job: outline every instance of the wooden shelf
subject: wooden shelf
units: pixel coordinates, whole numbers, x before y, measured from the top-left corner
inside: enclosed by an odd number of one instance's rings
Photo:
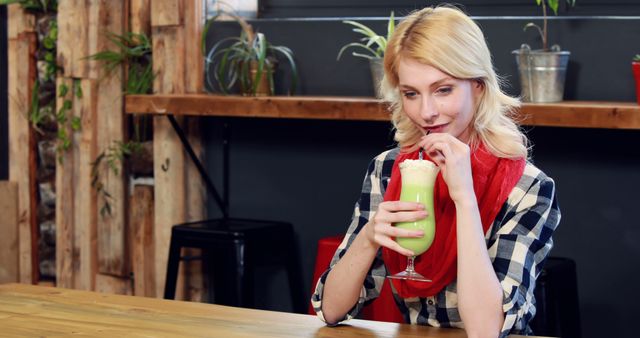
[[[293,97],[282,96],[260,97],[225,96],[204,94],[170,95],[130,95],[126,97],[125,107],[126,113],[165,114],[200,116],[216,116],[311,119],[347,120],[389,121],[389,114],[384,105],[374,98],[301,96]],[[565,101],[560,103],[538,104],[523,104],[520,112],[522,124],[530,126],[542,126],[621,129],[640,129],[640,107],[637,103],[625,102]]]

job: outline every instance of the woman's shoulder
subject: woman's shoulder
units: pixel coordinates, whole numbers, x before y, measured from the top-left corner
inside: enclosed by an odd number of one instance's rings
[[[382,152],[374,157],[371,162],[370,167],[370,171],[373,171],[379,174],[379,176],[388,176],[390,177],[393,164],[400,151],[400,147],[396,147]]]
[[[513,205],[518,201],[520,201],[526,196],[531,196],[533,195],[538,196],[545,195],[549,198],[552,198],[555,190],[555,181],[531,162],[527,161],[522,176],[512,191],[508,198],[509,203]]]

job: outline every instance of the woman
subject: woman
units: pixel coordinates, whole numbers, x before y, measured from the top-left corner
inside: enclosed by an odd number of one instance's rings
[[[394,223],[436,217],[436,235],[431,249],[416,258],[416,272],[432,278],[432,283],[393,280],[392,289],[397,305],[408,323],[465,328],[469,337],[494,337],[515,333],[530,334],[529,322],[535,313],[534,289],[535,281],[552,246],[552,234],[559,222],[560,214],[555,198],[554,181],[528,161],[528,141],[509,116],[520,103],[501,91],[482,32],[472,20],[458,9],[445,6],[415,11],[399,24],[389,42],[385,55],[385,99],[391,103],[397,148],[381,153],[370,164],[347,236],[337,251],[329,269],[320,279],[311,300],[320,318],[331,325],[356,316],[365,303],[377,297],[386,276],[403,270],[412,252],[401,247],[394,241],[394,237],[421,237],[422,232],[395,228]],[[435,188],[435,215],[428,215],[421,204],[398,201],[400,176],[397,165],[405,159],[417,159],[420,147],[440,169]]]

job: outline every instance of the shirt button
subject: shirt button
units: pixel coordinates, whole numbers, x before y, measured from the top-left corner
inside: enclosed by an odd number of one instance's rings
[[[431,306],[435,305],[434,304],[434,301],[432,299],[428,299],[427,304]]]

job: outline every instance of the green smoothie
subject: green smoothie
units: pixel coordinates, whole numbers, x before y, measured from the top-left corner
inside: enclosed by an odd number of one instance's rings
[[[417,256],[428,250],[434,240],[435,230],[435,216],[433,198],[433,194],[435,179],[439,170],[432,162],[424,160],[406,160],[400,164],[402,180],[402,188],[400,196],[400,201],[406,201],[422,203],[428,215],[426,218],[412,222],[399,222],[394,225],[402,229],[420,230],[424,231],[424,236],[417,238],[398,237],[396,240],[402,247],[413,251]]]

